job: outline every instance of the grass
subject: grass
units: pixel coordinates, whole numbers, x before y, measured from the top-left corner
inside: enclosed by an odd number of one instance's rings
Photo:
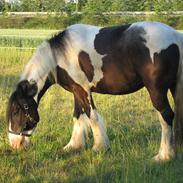
[[[0,48],[0,135],[0,183],[30,183],[34,182],[39,183],[68,182],[99,183],[103,182],[116,183],[179,183],[183,182],[183,160],[178,158],[172,161],[165,163],[155,163],[150,159],[158,152],[160,140],[160,126],[155,111],[152,106],[147,93],[145,89],[139,91],[130,95],[118,96],[104,95],[94,94],[95,103],[98,109],[106,121],[109,139],[111,144],[109,150],[105,152],[95,153],[91,150],[93,139],[88,137],[87,142],[87,148],[78,152],[63,152],[62,147],[67,144],[71,136],[72,128],[73,99],[72,95],[56,85],[50,88],[41,101],[39,108],[41,120],[31,140],[33,144],[27,149],[14,151],[9,147],[7,137],[7,123],[5,119],[5,114],[8,98],[15,87],[24,66],[27,62],[32,54],[34,50],[11,48],[11,43],[9,48]]]
[[[0,47],[19,47],[24,48],[35,47],[41,43],[44,39],[49,37],[55,34],[59,30],[43,30],[25,29],[0,29]]]
[[[52,30],[36,29],[0,29],[0,35],[1,37],[4,36],[12,37],[10,36],[17,37],[24,37],[31,38],[29,37],[34,38],[39,37],[40,39],[40,37],[44,38],[48,37],[52,34],[53,34],[59,30]]]

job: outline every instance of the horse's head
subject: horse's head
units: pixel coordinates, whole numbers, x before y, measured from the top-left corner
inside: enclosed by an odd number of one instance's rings
[[[27,146],[29,142],[29,137],[32,133],[36,126],[39,120],[38,107],[37,103],[35,102],[34,97],[36,95],[37,91],[37,84],[34,82],[29,82],[26,80],[19,82],[15,91],[11,96],[9,100],[9,104],[7,110],[7,118],[9,125],[9,138],[10,144],[13,149],[17,149],[23,145],[23,146]]]

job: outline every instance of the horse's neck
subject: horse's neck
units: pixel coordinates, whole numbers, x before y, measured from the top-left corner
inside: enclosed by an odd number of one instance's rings
[[[38,89],[35,99],[38,103],[40,99],[44,94],[49,87],[53,84],[54,84],[54,80],[56,80],[56,62],[53,56],[52,51],[48,42],[43,42],[38,48],[26,66],[23,72],[20,80],[26,80],[30,81],[32,80],[36,82]]]
[[[38,103],[39,103],[42,97],[45,93],[49,87],[56,83],[56,79],[54,75],[52,74],[54,73],[49,73],[48,78],[47,76],[45,83],[44,81],[44,85],[35,98],[35,99],[37,102]]]

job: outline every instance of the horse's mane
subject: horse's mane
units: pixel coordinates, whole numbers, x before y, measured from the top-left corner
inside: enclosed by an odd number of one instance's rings
[[[60,48],[64,49],[66,43],[65,41],[68,34],[67,30],[63,30],[65,31],[59,32],[55,34],[49,39],[46,41],[51,45],[49,46],[53,49],[56,48]]]

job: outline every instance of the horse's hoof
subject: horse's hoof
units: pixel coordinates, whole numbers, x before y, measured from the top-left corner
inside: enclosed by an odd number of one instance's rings
[[[98,146],[93,146],[92,148],[93,152],[97,152],[101,151],[101,148],[97,147]]]
[[[73,145],[69,143],[65,146],[64,146],[63,150],[67,152],[72,151],[76,151],[81,149],[85,147],[81,145],[79,146],[73,146]]]
[[[73,149],[72,145],[68,144],[65,146],[64,146],[63,150],[65,151],[69,151]]]
[[[164,162],[172,160],[175,156],[175,154],[168,154],[164,155],[166,154],[163,155],[159,153],[160,154],[158,154],[152,158],[153,161],[158,162]]]

